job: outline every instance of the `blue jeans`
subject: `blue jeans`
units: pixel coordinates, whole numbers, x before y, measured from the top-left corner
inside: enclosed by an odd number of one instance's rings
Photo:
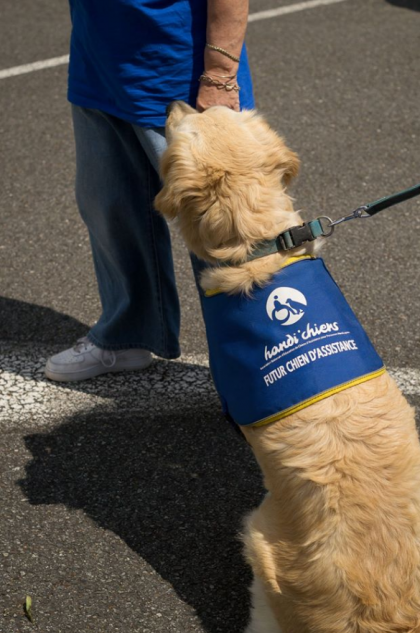
[[[178,296],[176,288],[169,230],[165,220],[153,209],[153,201],[160,188],[158,169],[159,158],[166,147],[164,128],[142,128],[100,111],[72,105],[76,151],[76,197],[81,216],[88,227],[102,307],[101,317],[88,334],[89,340],[102,349],[113,350],[132,348],[144,348],[164,358],[177,358],[180,354],[179,341],[180,313]]]

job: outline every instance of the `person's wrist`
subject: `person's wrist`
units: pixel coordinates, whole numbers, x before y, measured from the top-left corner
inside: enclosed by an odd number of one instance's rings
[[[236,91],[227,91],[214,86],[203,83],[200,83],[196,106],[198,111],[202,112],[213,106],[222,105],[236,111],[240,111],[239,93]]]
[[[210,74],[214,73],[232,76],[237,74],[239,66],[239,64],[215,51],[213,51],[206,49],[204,57],[204,70]]]

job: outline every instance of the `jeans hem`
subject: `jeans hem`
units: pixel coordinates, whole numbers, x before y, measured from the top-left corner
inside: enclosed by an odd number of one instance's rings
[[[177,351],[161,350],[147,344],[142,343],[118,344],[105,344],[98,340],[90,331],[87,335],[88,340],[96,346],[101,349],[109,351],[116,351],[128,349],[141,349],[149,351],[159,357],[169,360],[178,359],[181,355],[181,351],[178,347]]]

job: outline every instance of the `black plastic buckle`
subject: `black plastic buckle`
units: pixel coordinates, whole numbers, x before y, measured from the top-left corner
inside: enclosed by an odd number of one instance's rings
[[[292,227],[289,231],[291,235],[295,247],[297,247],[308,241],[312,241],[315,239],[312,233],[311,228],[306,222],[301,226]]]
[[[293,227],[283,233],[278,235],[276,239],[276,243],[278,251],[286,251],[300,246],[307,241],[313,241],[316,239],[313,234],[310,225],[306,223]]]

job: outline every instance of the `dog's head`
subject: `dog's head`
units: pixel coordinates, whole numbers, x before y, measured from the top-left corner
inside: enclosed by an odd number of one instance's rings
[[[283,141],[255,111],[235,112],[225,107],[215,106],[201,114],[183,102],[174,102],[168,109],[166,132],[168,147],[161,160],[161,173],[163,188],[155,200],[155,207],[169,219],[178,218],[183,236],[189,249],[199,257],[211,262],[222,258],[242,262],[256,242],[274,237],[290,225],[292,205],[286,190],[288,183],[298,172],[299,160]]]

